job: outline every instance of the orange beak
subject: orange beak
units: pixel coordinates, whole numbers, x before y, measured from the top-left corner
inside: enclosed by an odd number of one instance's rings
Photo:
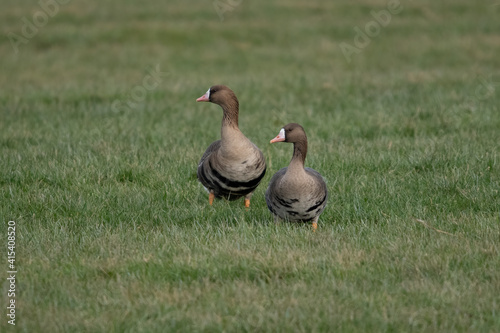
[[[195,100],[198,102],[209,102],[210,92],[210,88],[205,94],[197,99]]]
[[[281,142],[285,141],[286,137],[285,139],[285,132],[283,128],[282,128],[279,133],[275,138],[270,141],[270,143]]]

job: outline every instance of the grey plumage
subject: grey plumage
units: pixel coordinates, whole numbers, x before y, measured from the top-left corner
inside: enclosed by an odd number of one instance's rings
[[[283,168],[276,172],[271,179],[265,195],[267,205],[269,209],[277,219],[281,219],[298,222],[313,222],[313,226],[315,227],[320,215],[326,207],[328,196],[326,184],[321,174],[310,168],[304,168],[304,164],[307,153],[307,137],[301,125],[292,123],[287,125],[281,130],[279,135],[270,142],[290,142],[294,144],[294,151],[292,159],[288,167]]]
[[[223,163],[218,157],[221,145],[221,140],[217,140],[208,147],[201,159],[198,165],[197,175],[199,180],[208,190],[213,192],[216,198],[224,198],[230,200],[235,200],[252,193],[257,187],[265,174],[266,168],[263,156],[256,146],[252,154],[258,157],[256,161],[249,163],[248,160],[252,158],[250,156],[241,162],[236,159],[232,162]]]
[[[271,178],[269,187],[266,192],[266,202],[269,209],[274,215],[282,219],[299,222],[307,222],[312,221],[324,211],[328,196],[326,185],[322,179],[321,175],[316,171],[310,168],[305,168],[306,173],[308,173],[314,181],[305,186],[297,186],[296,191],[292,191],[292,187],[279,185],[286,173],[288,168],[282,168]]]

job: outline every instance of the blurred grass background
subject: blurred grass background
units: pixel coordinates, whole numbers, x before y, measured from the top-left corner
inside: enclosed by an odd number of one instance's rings
[[[8,220],[17,221],[17,331],[32,332],[299,331],[425,331],[500,331],[498,291],[500,287],[499,169],[500,5],[494,1],[401,1],[402,10],[348,62],[339,44],[354,44],[356,26],[362,30],[374,19],[370,12],[388,9],[388,1],[190,1],[122,1],[58,3],[57,12],[14,50],[11,33],[23,37],[23,17],[30,22],[43,10],[37,1],[1,1],[0,78],[0,211],[2,235],[6,235]],[[240,100],[240,128],[265,154],[269,169],[247,212],[241,202],[216,202],[212,208],[196,176],[196,164],[209,143],[219,138],[221,111],[216,105],[195,102],[213,83],[231,86]],[[271,175],[290,161],[292,146],[267,144],[288,122],[302,123],[309,137],[309,154],[305,164],[321,172],[328,181],[330,199],[317,232],[285,223],[275,226],[265,204],[264,192]],[[153,68],[162,72],[154,89],[140,89]],[[7,281],[3,278],[1,304],[7,304]],[[1,331],[13,330],[5,316],[0,323]],[[1,256],[1,272],[7,272],[7,253]],[[215,7],[226,9],[221,18]]]

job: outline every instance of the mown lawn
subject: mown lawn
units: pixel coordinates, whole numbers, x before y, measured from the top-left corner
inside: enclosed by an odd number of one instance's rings
[[[493,1],[401,1],[398,7],[389,1],[189,1],[99,1],[52,3],[52,16],[44,14],[38,1],[0,2],[0,88],[0,213],[3,248],[1,252],[2,304],[0,331],[50,332],[500,332],[500,6]],[[208,203],[208,196],[196,178],[196,164],[208,145],[219,137],[222,112],[217,105],[195,102],[212,84],[223,83],[234,89],[240,101],[240,129],[264,151],[269,169],[246,212],[242,201]],[[331,196],[315,233],[305,225],[275,224],[263,196],[271,175],[290,161],[292,146],[268,143],[287,122],[302,123],[310,139],[307,165],[323,173]],[[8,325],[7,221],[16,222],[16,326]],[[374,18],[395,9],[381,26]],[[357,49],[346,57],[345,44]],[[357,37],[359,29],[370,35]]]

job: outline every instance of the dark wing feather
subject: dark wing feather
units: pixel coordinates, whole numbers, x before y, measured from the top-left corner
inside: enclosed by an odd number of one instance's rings
[[[277,195],[274,191],[275,183],[277,183],[285,174],[287,170],[287,167],[286,167],[279,170],[272,176],[265,194],[266,203],[270,211],[274,214],[276,214],[275,210],[273,209],[274,205],[272,201],[272,199]]]
[[[306,167],[305,170],[308,174],[315,178],[318,186],[314,194],[317,198],[317,204],[310,208],[308,211],[311,211],[317,209],[317,215],[321,214],[325,207],[327,202],[328,196],[328,192],[326,184],[324,179],[320,173],[315,170],[311,168]]]
[[[198,170],[204,162],[212,153],[217,151],[220,148],[221,144],[221,140],[216,140],[218,141],[213,142],[206,150],[201,158],[199,163],[198,166]]]

